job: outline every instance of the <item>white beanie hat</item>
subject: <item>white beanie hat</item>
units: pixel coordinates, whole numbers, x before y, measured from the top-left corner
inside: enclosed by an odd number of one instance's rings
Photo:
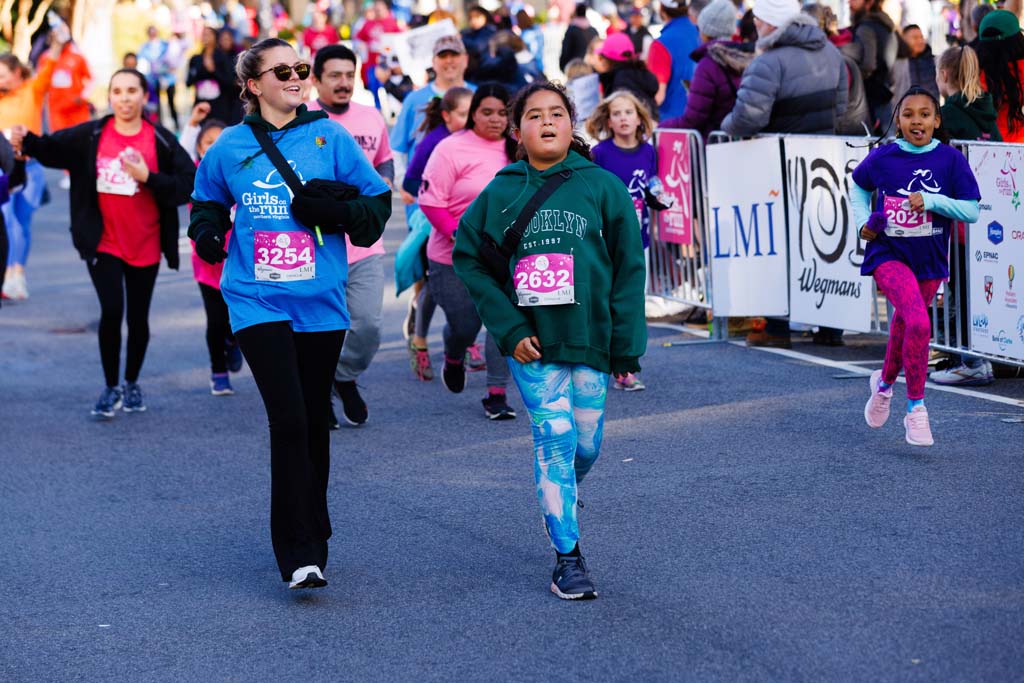
[[[700,11],[697,22],[700,33],[709,38],[716,39],[727,39],[734,35],[737,25],[737,12],[736,7],[731,0],[716,0]]]
[[[755,0],[753,11],[754,16],[762,21],[775,27],[783,26],[800,14],[801,8],[798,0]]]

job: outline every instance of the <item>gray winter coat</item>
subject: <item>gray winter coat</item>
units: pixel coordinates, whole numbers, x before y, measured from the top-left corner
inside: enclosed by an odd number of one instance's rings
[[[722,129],[734,136],[744,137],[763,132],[788,133],[833,133],[838,119],[847,109],[847,75],[843,59],[838,50],[830,43],[811,17],[800,15],[757,42],[758,54],[744,73],[733,110],[722,122]]]

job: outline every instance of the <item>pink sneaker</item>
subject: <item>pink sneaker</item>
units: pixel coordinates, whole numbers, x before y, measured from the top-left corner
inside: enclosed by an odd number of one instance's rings
[[[923,405],[919,405],[904,417],[904,424],[906,431],[906,439],[907,443],[917,446],[932,446],[934,442],[930,428],[929,420],[927,410]]]
[[[876,370],[871,374],[869,382],[870,392],[870,397],[865,407],[864,412],[865,420],[870,428],[881,428],[889,418],[891,401],[893,393],[891,386],[886,392],[879,392],[878,385],[881,380],[882,370]]]
[[[476,372],[486,370],[486,361],[479,344],[473,344],[467,348],[465,359],[466,368],[470,372]]]

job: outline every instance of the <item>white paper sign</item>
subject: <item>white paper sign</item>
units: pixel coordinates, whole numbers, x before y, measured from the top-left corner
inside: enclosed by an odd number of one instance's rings
[[[969,270],[971,337],[971,348],[978,351],[1024,361],[1024,283],[1018,279],[1017,272],[1024,264],[1024,208],[1021,195],[1024,178],[1024,146],[991,146],[978,143],[969,147],[968,160],[975,174],[981,194],[979,221],[969,227],[966,266]]]
[[[713,309],[716,316],[783,316],[789,313],[787,290],[787,252],[780,140],[775,137],[709,145],[706,150],[713,285]]]
[[[849,191],[853,181],[850,176],[857,163],[867,155],[867,149],[848,147],[842,138],[794,138],[784,139],[788,198],[790,273],[790,321],[867,332],[871,330],[873,288],[871,278],[860,274],[864,251],[849,199]]]
[[[400,33],[387,33],[380,36],[381,43],[385,50],[398,57],[403,72],[409,76],[418,87],[426,84],[426,72],[432,65],[434,45],[439,38],[448,35],[458,35],[458,31],[450,18]]]
[[[571,80],[566,86],[568,93],[576,108],[578,121],[585,121],[599,105],[601,99],[599,78],[597,74],[591,74]]]

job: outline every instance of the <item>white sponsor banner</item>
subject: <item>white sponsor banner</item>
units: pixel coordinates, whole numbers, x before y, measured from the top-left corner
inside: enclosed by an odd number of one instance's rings
[[[978,351],[1024,361],[1024,284],[1017,279],[1017,274],[1024,265],[1024,208],[1021,194],[1024,189],[1024,146],[990,146],[978,144],[969,146],[968,159],[977,179],[981,195],[979,221],[969,227],[967,266],[969,270],[971,335],[971,348]]]
[[[873,288],[871,278],[859,275],[864,253],[848,196],[854,168],[867,154],[867,148],[850,148],[842,138],[807,138],[793,137],[784,140],[787,179],[790,268],[790,321],[867,332],[871,330]]]
[[[432,66],[433,48],[438,38],[448,35],[458,35],[458,31],[450,18],[400,33],[385,33],[380,38],[381,44],[392,54],[397,56],[404,72],[419,86],[425,85],[427,69]]]
[[[787,256],[781,151],[778,137],[708,145],[706,150],[711,248],[713,263],[713,309],[716,316],[782,316],[788,314],[787,277]]]

